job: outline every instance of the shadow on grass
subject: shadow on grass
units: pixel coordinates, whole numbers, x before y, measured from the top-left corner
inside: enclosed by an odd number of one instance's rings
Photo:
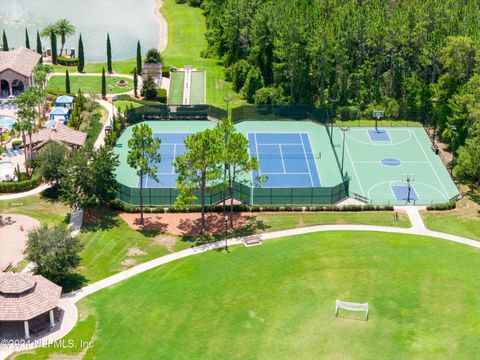
[[[466,195],[470,197],[472,200],[474,202],[479,205],[480,205],[480,187],[478,186],[471,185],[466,193]]]
[[[212,223],[212,218],[207,216],[206,219],[207,231],[210,233],[205,235],[200,235],[200,219],[193,221],[186,221],[178,226],[187,234],[180,237],[180,242],[189,243],[193,246],[198,246],[226,239],[227,238],[235,238],[253,235],[267,230],[271,227],[267,225],[262,221],[257,220],[255,216],[246,217],[246,223],[233,229],[226,229],[224,221]],[[193,233],[198,235],[190,235]]]
[[[119,226],[119,221],[117,217],[117,212],[107,208],[99,208],[84,213],[84,221],[82,225],[82,231],[88,232],[103,231]]]
[[[57,185],[53,185],[53,186],[44,190],[40,193],[40,198],[41,196],[42,200],[49,201],[58,201],[59,199],[60,194],[59,192],[59,188]]]
[[[82,275],[78,273],[70,273],[65,275],[65,277],[58,282],[58,285],[62,286],[63,289],[63,293],[67,293],[81,288],[87,283],[87,279]]]

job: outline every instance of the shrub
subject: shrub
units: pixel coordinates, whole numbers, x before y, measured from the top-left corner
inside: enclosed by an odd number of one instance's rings
[[[259,69],[253,67],[248,73],[245,83],[241,90],[242,94],[246,100],[251,104],[254,100],[254,96],[258,90],[264,86],[264,82],[263,77]]]
[[[167,93],[166,89],[161,88],[156,90],[157,95],[157,100],[163,103],[166,103],[167,101]]]
[[[246,60],[240,60],[235,63],[225,70],[225,75],[227,79],[231,79],[233,86],[234,90],[238,92],[241,90],[245,83],[250,70],[253,68]]]
[[[283,105],[287,104],[287,98],[283,94],[282,88],[277,87],[263,87],[255,92],[254,99],[255,104],[264,105]]]
[[[158,49],[153,48],[147,51],[145,62],[147,64],[158,64],[163,63],[163,60],[161,55]]]
[[[39,176],[35,176],[31,179],[17,182],[0,182],[0,193],[15,193],[28,191],[36,187],[41,184],[42,178]]]
[[[430,211],[442,211],[451,210],[456,208],[456,202],[454,201],[449,201],[451,202],[443,203],[433,204],[427,207],[427,210]]]
[[[15,140],[13,141],[12,142],[12,147],[15,148],[18,146],[21,146],[22,145],[22,141],[20,140]]]
[[[79,59],[77,58],[69,58],[61,56],[60,55],[57,59],[57,63],[60,65],[65,66],[76,66],[78,65]]]
[[[152,76],[148,75],[146,80],[143,83],[141,94],[144,97],[149,100],[156,100],[157,92],[156,85]]]
[[[162,69],[162,77],[169,78],[170,76],[171,67],[169,66],[164,66]]]
[[[349,205],[345,206],[329,205],[307,205],[303,206],[299,205],[255,205],[252,207],[248,205],[234,205],[234,212],[243,212],[247,211],[258,212],[340,212],[384,211],[392,211],[394,210],[393,206],[385,205]],[[201,207],[196,205],[188,206],[164,205],[166,206],[148,207],[144,208],[145,213],[164,213],[166,208],[168,213],[199,212],[201,211]],[[116,199],[109,205],[115,210],[117,210],[132,213],[136,213],[140,212],[140,207],[128,204]],[[211,205],[206,207],[206,212],[223,212],[223,207],[220,205]]]
[[[346,106],[344,107],[340,107],[338,111],[340,118],[342,121],[355,120],[360,119],[362,114],[361,113],[360,109],[356,106]]]

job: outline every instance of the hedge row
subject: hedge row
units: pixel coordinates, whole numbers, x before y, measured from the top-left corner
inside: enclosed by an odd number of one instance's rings
[[[61,56],[57,58],[57,62],[59,65],[66,66],[77,66],[78,64],[78,58],[69,58]]]
[[[21,192],[28,191],[40,185],[43,179],[39,176],[34,176],[33,178],[28,180],[16,182],[0,182],[0,193],[16,193]]]
[[[394,211],[393,206],[365,205],[354,205],[338,206],[334,205],[312,206],[306,206],[290,205],[282,206],[272,205],[260,206],[256,205],[252,207],[245,205],[234,205],[234,212],[351,212],[374,211]],[[144,207],[144,213],[173,213],[196,212],[201,212],[201,206],[159,206],[157,207]],[[140,207],[127,204],[119,200],[116,200],[111,203],[111,207],[116,210],[131,213],[140,213]],[[220,205],[206,206],[206,212],[222,212],[224,208]]]
[[[451,202],[435,204],[433,204],[427,207],[427,210],[430,211],[444,211],[451,210],[456,208],[456,202],[452,201]]]

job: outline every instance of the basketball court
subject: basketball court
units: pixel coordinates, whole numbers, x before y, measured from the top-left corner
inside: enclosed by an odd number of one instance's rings
[[[343,136],[341,129],[335,128],[333,134],[333,141],[340,159],[343,153],[345,173],[350,179],[350,195],[374,204],[400,204],[411,203],[427,205],[432,203],[447,202],[459,193],[440,157],[432,150],[430,139],[422,127],[360,128],[349,128],[345,133],[345,148],[342,150]]]

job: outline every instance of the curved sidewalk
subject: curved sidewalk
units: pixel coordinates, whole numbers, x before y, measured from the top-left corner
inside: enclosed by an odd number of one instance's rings
[[[142,273],[173,261],[209,251],[223,248],[226,245],[224,239],[216,242],[195,247],[161,257],[133,267],[129,269],[104,279],[73,292],[64,295],[62,299],[64,305],[70,308],[66,323],[62,325],[58,332],[49,336],[49,340],[58,340],[65,336],[74,326],[78,315],[74,304],[85,297]],[[409,206],[396,208],[400,210],[406,211],[412,224],[411,228],[402,228],[368,225],[323,225],[300,228],[262,234],[259,236],[262,241],[279,238],[318,232],[339,231],[367,231],[426,236],[450,241],[480,249],[480,242],[470,239],[426,229],[418,209],[419,208]],[[227,241],[230,246],[243,244],[243,238],[234,238]],[[12,349],[0,349],[0,360],[13,353]],[[21,351],[26,349],[22,348],[13,351]]]
[[[26,192],[3,195],[0,195],[0,201],[7,200],[12,200],[21,198],[33,195],[39,194],[52,186],[50,183],[46,183],[41,185],[34,189],[30,190]]]

